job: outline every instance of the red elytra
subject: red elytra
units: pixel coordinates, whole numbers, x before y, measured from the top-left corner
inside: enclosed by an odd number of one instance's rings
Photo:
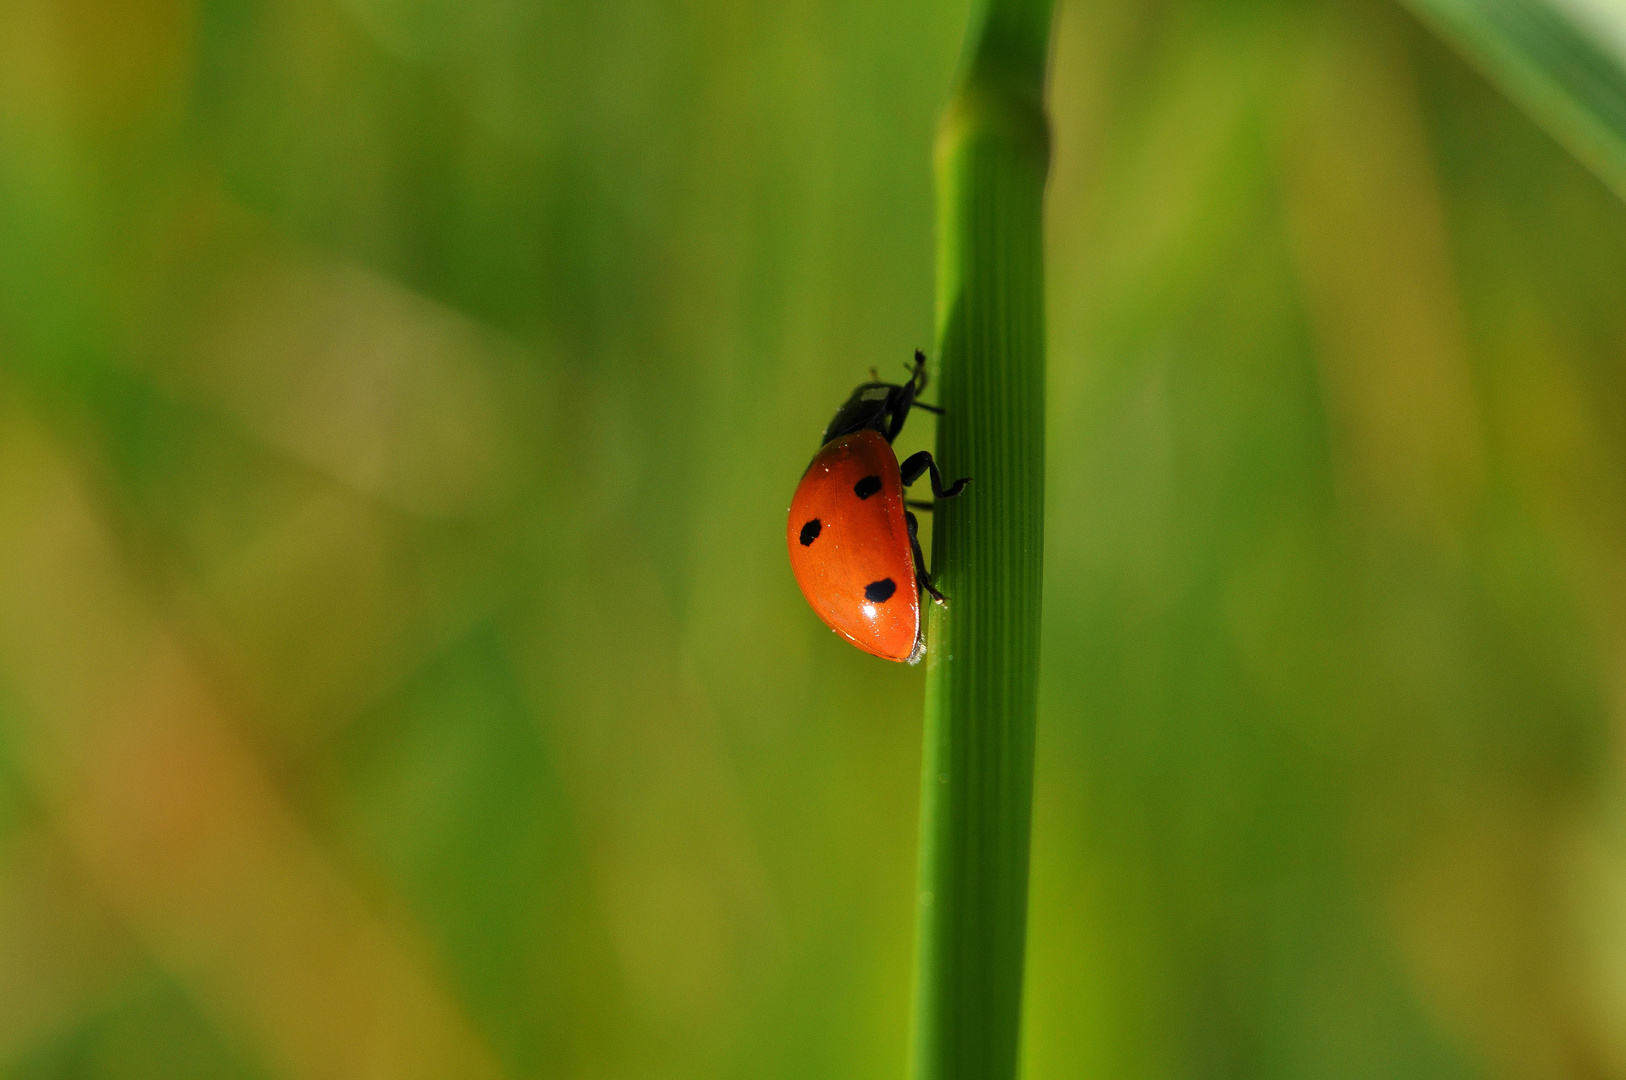
[[[862,430],[836,439],[822,447],[806,471],[793,497],[787,529],[787,541],[793,573],[809,603],[826,624],[863,650],[896,662],[913,657],[920,638],[920,606],[915,566],[905,514],[904,495],[897,458],[882,434],[872,430]]]
[[[944,603],[926,569],[910,504],[930,509],[932,504],[906,502],[904,489],[928,472],[934,498],[959,496],[970,478],[962,478],[946,489],[930,452],[921,451],[899,465],[891,445],[913,408],[942,411],[914,399],[927,382],[924,355],[917,350],[910,380],[900,385],[874,381],[860,385],[827,426],[821,447],[797,486],[787,525],[787,543],[793,572],[810,605],[826,624],[863,650],[886,659],[916,663],[925,652],[919,597],[923,591]]]

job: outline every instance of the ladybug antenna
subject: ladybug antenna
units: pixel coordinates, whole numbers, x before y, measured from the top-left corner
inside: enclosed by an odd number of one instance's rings
[[[915,349],[915,362],[912,372],[912,379],[916,383],[915,390],[916,394],[923,392],[928,382],[928,374],[926,366],[926,357],[922,350]]]
[[[872,382],[880,382],[879,378],[878,369],[874,366],[870,366],[869,371]]]

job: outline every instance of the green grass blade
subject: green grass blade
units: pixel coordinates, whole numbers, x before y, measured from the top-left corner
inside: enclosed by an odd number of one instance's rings
[[[1042,209],[1049,148],[1043,96],[1050,16],[1048,0],[993,2],[976,11],[957,89],[943,121],[938,148],[939,223],[938,320],[941,401],[947,411],[938,428],[938,457],[950,477],[974,477],[967,494],[941,506],[934,529],[933,565],[950,604],[932,610],[928,668],[913,1067],[915,1080],[1008,1080],[1016,1071],[1026,925],[1028,854],[1039,649],[1043,522],[1044,316]]]
[[[1562,4],[1541,0],[1405,0],[1412,9],[1475,60],[1484,73],[1618,193],[1626,199],[1626,8],[1606,0],[1567,0]]]

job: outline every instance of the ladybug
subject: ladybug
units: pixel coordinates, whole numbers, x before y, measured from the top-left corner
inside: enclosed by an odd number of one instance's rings
[[[928,383],[924,354],[917,350],[909,381],[901,385],[870,381],[859,386],[826,427],[823,443],[798,484],[789,512],[787,543],[792,570],[811,607],[829,627],[865,651],[893,661],[917,663],[924,653],[921,593],[943,604],[945,598],[933,587],[917,537],[918,523],[908,507],[931,509],[933,503],[906,501],[904,489],[929,472],[934,499],[958,496],[970,481],[962,477],[946,489],[931,453],[924,450],[899,463],[891,445],[914,407],[941,414],[941,409],[915,400]]]

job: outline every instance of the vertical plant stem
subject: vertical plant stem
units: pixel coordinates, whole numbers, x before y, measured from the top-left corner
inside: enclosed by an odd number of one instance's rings
[[[1039,649],[1043,526],[1044,312],[1042,205],[1050,149],[1043,94],[1051,12],[1049,0],[983,0],[976,5],[957,87],[941,126],[937,154],[939,211],[938,320],[941,401],[947,410],[938,427],[938,456],[948,475],[974,478],[966,495],[941,504],[934,527],[933,566],[949,604],[932,610],[928,662],[913,1055],[914,1080],[1009,1080],[1016,1073],[1025,945],[1029,836]]]

